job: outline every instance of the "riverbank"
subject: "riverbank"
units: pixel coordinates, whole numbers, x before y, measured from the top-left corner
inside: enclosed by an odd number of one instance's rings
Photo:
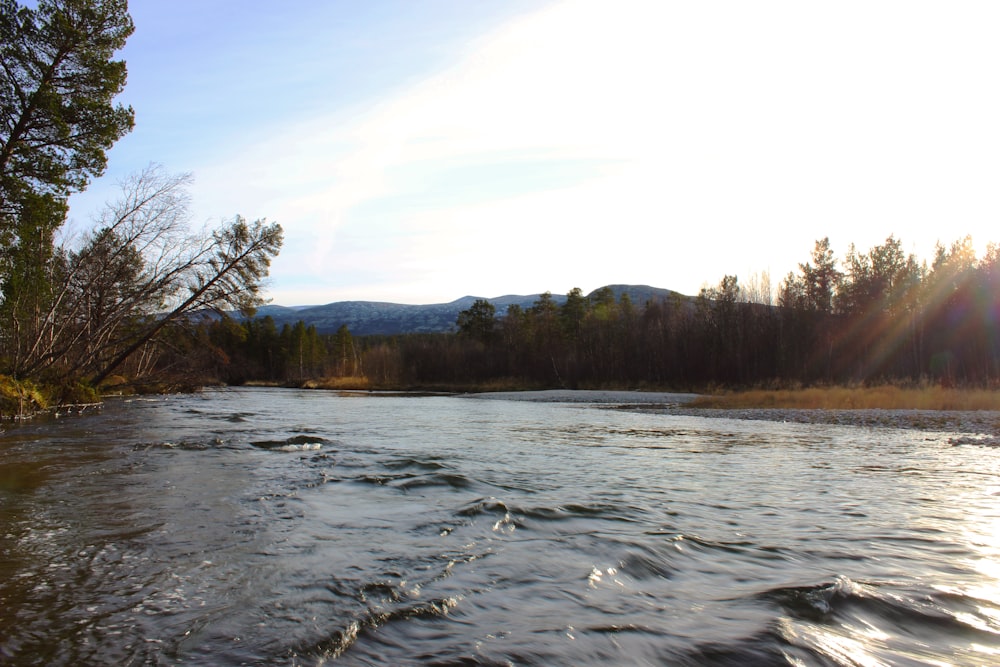
[[[488,400],[509,400],[543,402],[584,403],[637,411],[700,417],[794,423],[855,426],[875,428],[897,428],[957,433],[953,444],[983,444],[1000,447],[1000,410],[915,409],[911,408],[861,408],[847,409],[776,407],[710,407],[718,397],[689,393],[621,391],[565,390],[501,392],[464,394],[465,397]]]
[[[911,387],[886,384],[875,386],[839,386],[765,390],[759,389],[748,389],[700,396],[694,403],[697,407],[738,409],[745,408],[768,408],[845,410],[862,409],[945,410],[955,411],[1000,410],[1000,391],[989,389],[944,387],[936,385]]]
[[[491,400],[512,400],[542,402],[590,403],[595,404],[676,406],[689,404],[698,398],[700,394],[646,391],[608,390],[575,390],[560,389],[554,390],[485,392],[462,394],[466,397]]]
[[[986,444],[1000,447],[1000,411],[919,410],[895,409],[853,409],[849,410],[757,408],[753,409],[726,409],[693,407],[689,405],[663,411],[671,414],[704,417],[792,423],[855,426],[870,428],[892,428],[957,433],[952,444]]]

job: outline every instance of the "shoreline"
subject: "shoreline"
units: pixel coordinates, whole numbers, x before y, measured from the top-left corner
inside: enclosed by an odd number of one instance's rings
[[[952,439],[952,444],[970,444],[1000,446],[1000,411],[974,410],[887,409],[879,408],[855,409],[803,408],[720,408],[694,407],[690,405],[701,394],[687,393],[600,390],[540,390],[463,394],[459,396],[477,399],[583,404],[662,415],[826,425],[871,428],[890,428],[954,433],[959,436]]]
[[[883,408],[860,409],[796,408],[692,408],[683,406],[675,409],[659,410],[638,409],[643,412],[683,416],[836,426],[845,426],[876,429],[897,429],[952,433],[959,437],[951,439],[953,444],[983,444],[1000,447],[1000,411],[978,411]]]
[[[624,390],[585,390],[551,389],[544,390],[481,392],[458,395],[462,397],[487,400],[506,400],[540,402],[625,405],[666,406],[688,405],[702,394],[688,393]]]

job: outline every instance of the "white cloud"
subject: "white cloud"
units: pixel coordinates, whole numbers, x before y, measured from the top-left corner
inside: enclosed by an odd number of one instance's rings
[[[865,249],[893,232],[925,257],[937,237],[947,241],[969,232],[986,242],[1000,206],[992,194],[1000,172],[1000,94],[996,86],[1000,49],[991,32],[1000,11],[988,3],[966,3],[958,8],[933,3],[849,2],[826,5],[792,2],[743,3],[589,2],[573,0],[515,20],[470,45],[464,61],[365,110],[355,108],[263,130],[225,160],[197,169],[201,208],[269,216],[285,224],[290,246],[274,265],[274,290],[280,302],[301,302],[302,285],[316,283],[309,300],[380,297],[392,300],[447,300],[472,291],[487,296],[523,289],[595,288],[606,282],[639,281],[687,291],[748,267],[773,270],[777,278],[807,258],[814,239],[829,235],[841,253],[851,241]],[[604,165],[547,187],[527,165],[574,163]],[[490,163],[508,166],[503,182],[478,183],[474,191],[454,175]],[[437,198],[416,207],[414,198],[433,181]]]

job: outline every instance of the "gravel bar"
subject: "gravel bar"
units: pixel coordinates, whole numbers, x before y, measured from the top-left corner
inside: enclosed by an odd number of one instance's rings
[[[794,423],[838,425],[877,428],[895,428],[954,433],[951,443],[1000,446],[1000,411],[956,411],[864,409],[844,410],[759,408],[737,409],[695,408],[688,404],[699,395],[690,393],[584,390],[547,390],[539,391],[495,392],[464,395],[478,399],[535,401],[542,402],[586,403],[619,409],[661,414]]]
[[[816,424],[842,425],[879,428],[896,428],[1000,436],[1000,411],[958,411],[863,409],[844,410],[806,409],[719,409],[680,407],[661,411],[670,414],[737,419]]]

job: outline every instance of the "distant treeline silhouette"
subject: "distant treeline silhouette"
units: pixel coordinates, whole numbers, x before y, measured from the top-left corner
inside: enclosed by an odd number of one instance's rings
[[[289,382],[344,376],[369,380],[373,386],[412,387],[496,385],[547,387],[616,386],[696,387],[929,381],[946,385],[996,386],[1000,380],[1000,247],[990,244],[984,257],[977,258],[970,237],[938,248],[930,265],[903,252],[901,242],[893,237],[864,253],[852,248],[838,263],[827,238],[817,241],[809,260],[787,275],[773,292],[767,274],[751,276],[744,284],[734,275],[690,298],[679,295],[638,305],[606,288],[588,296],[574,288],[561,306],[545,293],[529,309],[514,306],[501,315],[484,299],[459,315],[455,333],[354,338],[345,326],[334,336],[321,336],[303,323],[278,329],[269,318],[239,322],[227,319],[203,323],[184,357],[229,384],[255,380]]]

